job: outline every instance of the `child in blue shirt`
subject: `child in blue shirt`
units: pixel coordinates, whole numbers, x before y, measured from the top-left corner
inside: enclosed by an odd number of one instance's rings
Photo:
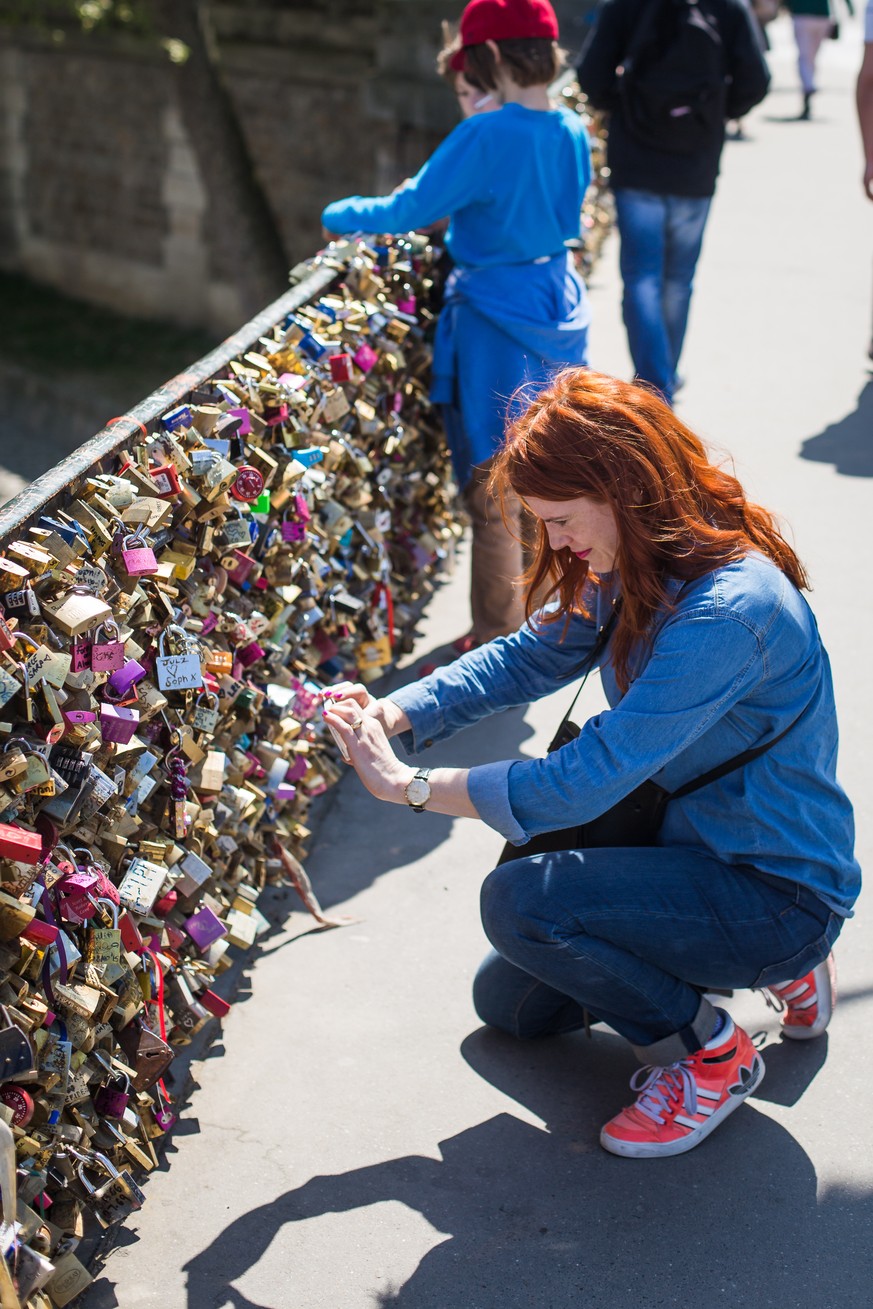
[[[401,232],[422,228],[449,216],[446,244],[456,266],[449,280],[435,344],[432,399],[442,406],[456,473],[473,521],[471,602],[473,629],[458,646],[468,648],[516,630],[524,614],[515,580],[522,570],[518,506],[509,504],[509,528],[486,490],[489,461],[499,448],[516,389],[542,389],[558,366],[587,363],[588,300],[565,243],[578,237],[580,209],[592,174],[588,141],[582,120],[569,110],[551,108],[547,89],[560,68],[557,21],[549,0],[470,0],[461,17],[459,40],[441,58],[475,86],[498,96],[501,109],[461,121],[417,174],[389,197],[350,197],[326,206],[321,219],[329,232]]]

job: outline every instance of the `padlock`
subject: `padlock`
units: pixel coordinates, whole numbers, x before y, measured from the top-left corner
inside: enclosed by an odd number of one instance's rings
[[[72,787],[80,787],[86,779],[90,771],[91,765],[90,761],[79,747],[66,743],[61,742],[54,744],[51,748],[49,756],[49,765]]]
[[[122,540],[121,556],[123,567],[128,576],[136,577],[154,574],[158,572],[158,564],[154,551],[147,543],[144,527],[140,526],[135,532],[126,534]]]
[[[177,625],[171,624],[159,637],[159,653],[155,660],[155,671],[159,687],[163,691],[174,691],[200,688],[203,684],[203,673],[199,654],[190,635]],[[178,654],[168,652],[168,647],[174,636],[184,649]]]
[[[350,355],[346,353],[332,354],[328,360],[332,380],[336,383],[345,383],[353,380],[352,360]]]
[[[147,675],[147,669],[135,659],[129,659],[115,672],[109,678],[107,684],[110,693],[120,699],[124,698],[129,695],[135,685]]]
[[[100,706],[99,714],[100,730],[103,741],[108,743],[125,744],[129,742],[136,732],[140,722],[140,716],[137,710],[109,703],[105,703]]]
[[[118,625],[112,620],[108,620],[99,626],[94,636],[91,648],[91,655],[90,666],[94,672],[113,672],[119,670],[125,663],[125,643],[121,641]],[[105,641],[99,640],[102,632],[110,632],[110,639]]]
[[[121,1073],[114,1076],[97,1088],[92,1097],[96,1112],[102,1116],[113,1119],[121,1119],[127,1108],[130,1097],[130,1077]]]
[[[215,532],[215,538],[218,544],[224,547],[248,547],[251,543],[249,520],[245,519],[238,509],[236,518],[227,518]]]
[[[151,911],[160,890],[167,877],[167,869],[141,857],[136,857],[131,862],[118,888],[120,903],[126,909],[138,914],[146,914]],[[124,930],[122,926],[122,938],[124,937]]]
[[[265,481],[264,476],[258,469],[249,465],[244,465],[237,470],[236,477],[229,489],[232,497],[237,500],[250,503],[256,501],[264,493]]]
[[[90,640],[75,637],[70,646],[71,662],[71,671],[75,673],[91,668],[91,651],[92,645]]]
[[[4,755],[0,755],[0,761],[5,755],[5,751],[11,748],[18,749],[25,754],[25,768],[9,779],[8,784],[14,794],[23,795],[48,782],[52,776],[50,764],[42,749],[21,737],[17,737],[10,740],[4,750]]]
[[[233,655],[230,651],[226,651],[217,649],[211,649],[208,654],[205,661],[205,667],[207,671],[218,675],[223,674],[231,674],[233,667]]]
[[[90,1156],[79,1154],[80,1164],[78,1176],[88,1196],[88,1202],[92,1207],[101,1225],[105,1228],[124,1220],[141,1207],[145,1201],[145,1196],[127,1171],[119,1171],[103,1153],[95,1152]],[[108,1180],[98,1187],[91,1184],[84,1172],[86,1167],[94,1167],[95,1163],[109,1176]]]
[[[205,691],[198,694],[195,704],[193,723],[195,730],[211,734],[215,731],[219,717],[219,696],[214,693]],[[2,770],[0,770],[0,780],[2,780]],[[206,703],[202,703],[205,699]]]
[[[160,496],[177,496],[180,492],[180,486],[178,472],[173,463],[166,463],[150,469],[149,473],[155,485],[155,491]]]

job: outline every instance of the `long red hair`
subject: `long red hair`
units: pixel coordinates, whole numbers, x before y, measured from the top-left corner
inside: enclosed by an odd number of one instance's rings
[[[505,445],[493,462],[491,488],[502,499],[512,490],[523,502],[527,496],[559,502],[586,496],[607,504],[615,515],[619,538],[617,565],[621,575],[622,610],[613,641],[613,660],[619,686],[628,688],[630,651],[649,635],[656,613],[668,604],[668,579],[691,580],[756,550],[770,558],[798,588],[809,588],[805,570],[768,510],[748,501],[738,479],[710,461],[703,445],[654,391],[582,367],[561,371],[509,428]],[[590,570],[566,548],[552,551],[544,525],[539,522],[532,563],[524,575],[528,619],[543,601],[559,600],[556,611],[540,620],[549,623],[585,609],[581,596]]]

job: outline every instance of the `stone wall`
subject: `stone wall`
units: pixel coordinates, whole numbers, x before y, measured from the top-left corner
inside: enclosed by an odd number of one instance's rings
[[[384,192],[415,171],[457,119],[453,99],[433,70],[445,5],[428,0],[212,0],[204,6],[211,73],[191,64],[174,66],[156,42],[78,33],[0,32],[0,264],[76,296],[129,313],[229,332],[283,290],[285,268],[313,251],[320,242],[319,213],[325,202],[342,194]],[[566,44],[578,46],[584,2],[561,12]]]

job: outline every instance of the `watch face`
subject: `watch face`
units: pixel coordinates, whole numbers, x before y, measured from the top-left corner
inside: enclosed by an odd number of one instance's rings
[[[406,789],[406,794],[409,804],[416,807],[425,805],[430,797],[431,791],[430,785],[426,780],[418,778],[413,778],[408,785]]]

